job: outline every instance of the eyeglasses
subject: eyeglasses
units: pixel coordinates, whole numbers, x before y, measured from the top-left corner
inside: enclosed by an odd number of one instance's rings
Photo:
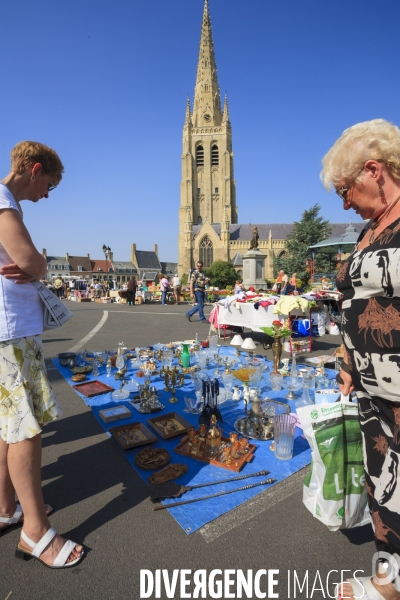
[[[363,165],[352,178],[351,178],[347,184],[347,187],[342,186],[340,189],[336,190],[336,194],[345,202],[347,202],[347,194],[352,184],[364,169],[365,165]]]
[[[48,188],[48,192],[50,192],[54,190],[57,186],[58,185],[50,185],[49,183]]]
[[[347,184],[347,187],[341,187],[340,189],[336,190],[336,194],[345,202],[347,202],[347,194],[352,184],[364,169],[365,167],[365,162],[364,164],[355,175],[351,178]],[[376,162],[380,162],[384,163],[386,161],[383,159],[376,159]]]

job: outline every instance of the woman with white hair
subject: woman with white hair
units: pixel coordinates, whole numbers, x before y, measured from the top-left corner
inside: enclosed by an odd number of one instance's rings
[[[355,125],[346,130],[324,157],[321,178],[327,190],[333,188],[342,200],[344,210],[352,209],[368,222],[359,237],[357,245],[337,275],[337,287],[343,293],[342,331],[346,354],[337,380],[344,395],[356,390],[359,407],[359,418],[363,440],[364,465],[368,500],[377,548],[378,572],[370,577],[351,579],[342,586],[337,598],[389,600],[400,600],[400,387],[400,129],[382,118]]]

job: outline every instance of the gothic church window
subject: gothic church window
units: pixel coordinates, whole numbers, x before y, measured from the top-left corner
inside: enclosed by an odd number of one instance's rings
[[[212,166],[218,166],[219,164],[219,154],[218,147],[217,145],[213,145],[212,148],[211,156],[212,162]]]
[[[197,146],[196,153],[196,163],[197,167],[202,166],[204,166],[204,151],[203,146]]]
[[[210,267],[213,261],[213,248],[211,240],[206,235],[202,241],[200,245],[200,259],[203,263],[204,268]]]

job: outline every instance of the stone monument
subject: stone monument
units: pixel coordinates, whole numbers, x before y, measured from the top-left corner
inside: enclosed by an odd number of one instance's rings
[[[243,285],[247,288],[252,286],[257,289],[266,287],[265,276],[265,267],[264,262],[267,256],[258,249],[258,242],[259,238],[258,229],[255,225],[253,228],[250,224],[253,234],[249,249],[243,257]]]

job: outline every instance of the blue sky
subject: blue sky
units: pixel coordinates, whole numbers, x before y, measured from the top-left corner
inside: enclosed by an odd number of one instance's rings
[[[56,148],[66,168],[61,186],[37,205],[23,203],[25,221],[37,247],[56,255],[90,253],[91,258],[103,258],[102,243],[112,247],[115,260],[129,260],[132,241],[142,250],[151,250],[157,242],[161,260],[177,260],[178,215],[183,122],[187,95],[193,96],[204,0],[67,0],[40,0],[36,2],[21,0],[2,6],[2,93],[0,99],[0,161],[2,177],[9,171],[9,153],[14,144],[24,139],[37,140]],[[322,207],[321,215],[335,222],[348,222],[351,212],[344,213],[338,197],[326,193],[319,180],[321,158],[345,128],[360,121],[383,117],[400,125],[399,33],[400,3],[396,0],[279,0],[209,0],[221,96],[227,91],[233,132],[239,222],[290,222],[300,219],[303,211],[318,202]]]

